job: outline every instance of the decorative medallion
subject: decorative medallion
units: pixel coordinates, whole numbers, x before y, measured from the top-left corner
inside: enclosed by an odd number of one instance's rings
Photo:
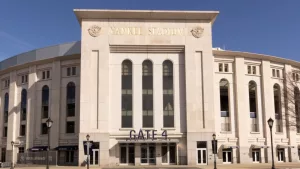
[[[94,25],[92,26],[88,29],[89,34],[93,37],[95,37],[99,36],[101,29],[102,28],[96,25]]]
[[[196,27],[191,30],[192,35],[196,38],[200,38],[203,34],[204,30],[205,29],[199,26]]]

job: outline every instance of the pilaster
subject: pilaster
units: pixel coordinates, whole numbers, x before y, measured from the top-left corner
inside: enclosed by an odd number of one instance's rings
[[[28,102],[27,106],[28,112],[27,110],[26,133],[26,146],[25,148],[26,150],[32,147],[33,147],[33,141],[34,143],[36,129],[35,128],[35,114],[39,112],[36,111],[36,90],[37,74],[36,67],[35,65],[30,67],[29,66],[28,85],[27,104]]]
[[[50,97],[51,101],[50,110],[51,111],[50,116],[53,122],[53,124],[50,130],[50,149],[52,149],[58,146],[60,129],[59,121],[60,113],[60,102],[61,82],[61,68],[60,61],[54,61],[52,67],[52,71],[51,78],[52,76],[51,87],[51,95],[50,93],[51,99]],[[65,129],[65,127],[61,127],[64,129]]]

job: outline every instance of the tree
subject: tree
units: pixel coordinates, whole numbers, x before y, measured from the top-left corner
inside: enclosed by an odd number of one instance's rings
[[[288,128],[288,129],[297,131],[297,133],[300,133],[300,90],[299,92],[300,84],[300,71],[293,71],[291,72],[287,72],[285,75],[284,80],[282,80],[284,88],[283,89],[283,95],[284,97],[283,104],[281,104],[285,106],[285,116],[282,116],[282,120],[284,120],[285,121]]]

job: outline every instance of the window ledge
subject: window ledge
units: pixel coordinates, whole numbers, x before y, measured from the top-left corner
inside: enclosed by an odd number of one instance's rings
[[[119,131],[125,131],[134,130],[134,128],[119,128]]]
[[[161,130],[176,130],[176,128],[161,128]]]
[[[296,133],[296,135],[300,135],[300,133]]]
[[[250,76],[254,76],[261,77],[261,75],[249,74],[246,73],[245,75]]]
[[[143,130],[154,130],[154,128],[140,128]]]
[[[224,134],[232,134],[232,131],[222,131],[219,133]]]
[[[215,72],[215,73],[222,74],[233,74],[233,72],[217,72],[219,71]]]
[[[283,135],[285,133],[281,132],[275,132],[275,134],[279,135]],[[300,133],[299,132],[299,134],[300,134]]]
[[[23,135],[25,136],[18,136],[18,138],[25,138],[27,136]]]
[[[260,132],[250,132],[250,134],[260,134]]]

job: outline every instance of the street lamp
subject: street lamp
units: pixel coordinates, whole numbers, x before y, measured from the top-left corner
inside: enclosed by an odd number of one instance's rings
[[[218,169],[216,167],[216,160],[217,148],[217,144],[216,135],[214,134],[211,136],[213,137],[212,144],[213,151],[214,157],[214,169]]]
[[[15,142],[13,141],[11,141],[12,150],[11,163],[11,169],[14,169],[13,154],[14,152],[13,151]]]
[[[271,137],[271,145],[272,159],[272,168],[270,169],[275,169],[274,162],[274,157],[273,148],[273,144],[272,129],[274,121],[272,118],[269,118],[268,122],[267,120],[270,129]]]
[[[87,169],[89,169],[89,162],[90,164],[89,159],[89,155],[90,141],[89,143],[90,136],[88,133],[86,136],[87,141],[86,145],[87,143]]]
[[[49,117],[46,122],[47,127],[48,139],[48,145],[47,152],[46,156],[47,155],[46,159],[47,161],[46,160],[47,164],[46,169],[49,169],[49,157],[50,143],[50,129],[52,126],[53,122],[50,117]]]

